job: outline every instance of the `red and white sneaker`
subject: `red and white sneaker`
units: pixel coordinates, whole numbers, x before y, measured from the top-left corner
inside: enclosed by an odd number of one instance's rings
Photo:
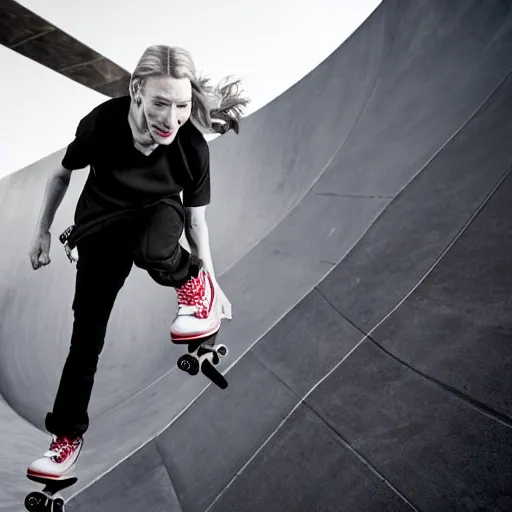
[[[83,445],[83,437],[77,437],[73,438],[52,436],[52,441],[49,448],[42,457],[34,461],[28,468],[27,475],[31,476],[58,480],[64,478],[74,470]]]
[[[204,270],[200,270],[197,278],[192,278],[179,288],[176,289],[178,297],[178,311],[170,329],[171,339],[175,342],[186,342],[190,340],[195,340],[215,334],[220,328],[221,321],[219,312],[217,312],[215,290],[210,274]]]

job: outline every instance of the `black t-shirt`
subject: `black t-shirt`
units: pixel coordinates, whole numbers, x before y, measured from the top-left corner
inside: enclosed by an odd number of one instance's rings
[[[95,108],[79,122],[74,141],[68,147],[62,162],[63,167],[69,170],[80,169],[90,165],[90,171],[75,211],[75,228],[69,240],[71,247],[88,234],[95,232],[128,214],[132,215],[162,201],[182,211],[184,207],[204,206],[210,203],[210,164],[208,144],[199,131],[189,120],[181,126],[174,141],[168,146],[158,146],[149,156],[145,156],[134,147],[132,134],[128,121],[130,97],[125,96],[109,100]],[[179,196],[183,191],[183,202]]]

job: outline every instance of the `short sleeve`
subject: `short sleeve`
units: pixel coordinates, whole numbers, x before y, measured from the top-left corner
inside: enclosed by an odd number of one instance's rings
[[[186,187],[183,192],[183,203],[185,207],[194,207],[205,206],[209,204],[211,199],[210,166],[210,156],[208,144],[201,135],[199,139],[194,140],[195,154],[195,158],[189,160],[193,167],[190,169],[193,176],[193,180],[191,184]]]
[[[96,124],[96,116],[94,111],[93,111],[81,120],[75,133],[75,138],[68,146],[65,154],[61,163],[64,168],[71,170],[81,169],[86,167],[91,164],[93,152],[95,128]]]

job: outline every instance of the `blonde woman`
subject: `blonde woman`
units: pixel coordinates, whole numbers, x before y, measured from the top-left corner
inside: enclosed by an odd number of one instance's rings
[[[59,169],[49,178],[43,203],[29,255],[34,270],[49,264],[50,230],[55,214],[68,188],[72,171],[90,166],[90,172],[76,207],[74,225],[67,240],[68,257],[78,265],[73,305],[74,320],[69,353],[62,374],[52,412],[47,413],[45,425],[52,438],[49,450],[29,466],[28,475],[59,479],[73,471],[83,445],[83,437],[89,426],[88,408],[100,354],[103,347],[108,321],[117,295],[134,265],[145,270],[157,284],[177,289],[178,310],[171,327],[171,337],[177,341],[197,340],[217,332],[222,318],[231,318],[231,305],[216,281],[210,251],[205,209],[210,201],[209,148],[201,133],[224,133],[233,128],[237,134],[242,111],[248,102],[238,91],[239,82],[226,80],[214,89],[208,81],[198,77],[191,56],[181,48],[156,45],[146,49],[131,77],[128,96],[108,100],[94,109],[80,121],[73,141],[68,147]],[[178,243],[184,230],[190,245],[190,253]]]

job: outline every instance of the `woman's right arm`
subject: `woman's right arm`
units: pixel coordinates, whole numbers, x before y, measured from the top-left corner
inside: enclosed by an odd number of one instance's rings
[[[102,104],[94,109],[80,121],[76,130],[74,139],[68,146],[60,165],[50,176],[47,181],[43,201],[37,222],[34,236],[29,253],[33,268],[37,269],[50,263],[49,253],[51,241],[50,229],[53,223],[56,212],[62,201],[69,187],[72,170],[85,168],[91,164],[91,156],[95,153],[96,141],[96,126],[99,121],[98,117],[102,111]]]
[[[48,178],[46,186],[44,198],[34,236],[29,251],[29,257],[34,270],[47,265],[51,262],[50,254],[51,237],[50,232],[50,228],[53,222],[55,214],[68,188],[70,181],[71,171],[68,170],[61,166]]]
[[[56,212],[64,197],[69,185],[72,171],[70,171],[61,166],[48,179],[46,186],[44,198],[36,228],[36,231],[40,233],[49,232],[51,226],[53,222]]]

